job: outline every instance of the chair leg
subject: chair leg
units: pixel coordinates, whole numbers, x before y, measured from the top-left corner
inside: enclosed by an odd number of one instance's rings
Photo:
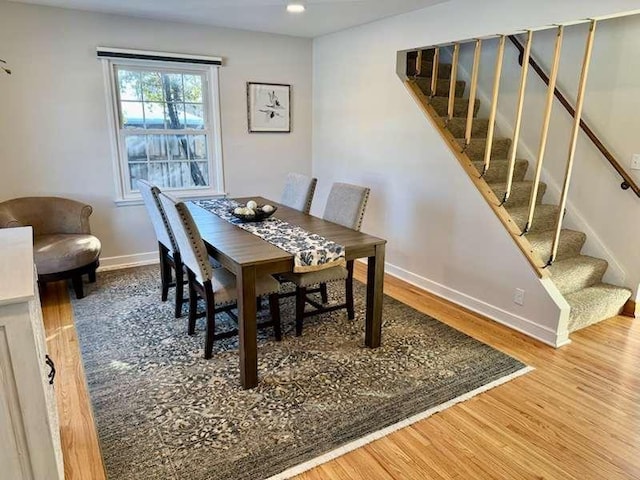
[[[276,341],[281,341],[282,337],[281,326],[281,322],[279,300],[279,293],[269,295],[269,302],[270,312],[272,320],[274,330],[274,334]]]
[[[327,285],[326,283],[322,283],[321,285],[320,283],[320,288],[321,300],[323,304],[329,303],[328,302],[328,296]]]
[[[296,336],[300,336],[302,335],[304,315],[306,301],[307,289],[304,287],[297,287],[296,290]]]
[[[195,330],[197,311],[197,298],[198,298],[194,283],[196,282],[195,277],[191,271],[188,271],[189,301],[188,326],[188,334],[191,335],[195,334]]]
[[[206,325],[205,348],[204,358],[209,360],[212,356],[215,332],[215,304],[211,281],[209,280],[204,283],[206,315]]]
[[[77,299],[82,299],[84,296],[83,285],[82,276],[80,275],[76,275],[72,277],[72,285],[74,289],[75,293]]]
[[[178,253],[174,253],[175,277],[176,290],[175,291],[175,318],[180,318],[182,315],[182,307],[184,295],[184,285],[183,287],[184,278],[183,263],[182,265],[180,254]]]
[[[160,271],[161,269],[161,282],[162,288],[161,299],[163,302],[167,300],[168,296],[169,285],[171,282],[171,269],[167,258],[168,254],[167,248],[163,245],[159,243]]]
[[[355,317],[354,304],[353,281],[354,262],[350,260],[347,264],[348,276],[345,282],[345,290],[348,319],[352,321]]]
[[[90,283],[95,283],[97,279],[96,278],[96,271],[97,267],[94,267],[88,274],[88,279]]]

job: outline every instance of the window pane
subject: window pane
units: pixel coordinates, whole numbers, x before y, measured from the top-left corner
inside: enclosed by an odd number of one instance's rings
[[[156,162],[149,165],[149,181],[157,185],[162,188],[170,188],[177,189],[193,187],[195,184],[192,175],[190,162]]]
[[[202,77],[199,75],[194,75],[184,74],[184,102],[203,103],[202,96]]]
[[[165,108],[163,103],[155,103],[157,102],[150,103],[144,102],[145,124],[146,129],[165,129],[165,115],[164,117]]]
[[[164,102],[164,97],[160,72],[142,72],[142,88],[143,100],[146,102]]]
[[[165,105],[165,114],[167,121],[167,127],[171,129],[185,129],[184,104],[178,103],[169,103]]]
[[[187,137],[183,135],[172,135],[168,137],[170,158],[173,160],[188,160],[187,149]]]
[[[138,187],[136,183],[138,179],[146,180],[148,177],[148,169],[146,163],[140,163],[136,164],[129,164],[130,178],[131,184],[131,188],[133,191],[137,191]]]
[[[209,173],[208,162],[196,162],[197,167],[199,168],[205,181],[204,185],[208,186],[209,184]]]
[[[125,101],[121,101],[121,108],[122,128],[144,128],[143,107],[143,102]]]
[[[140,72],[125,70],[118,70],[118,80],[120,100],[129,100],[140,101],[142,100],[141,91],[141,76]]]
[[[204,187],[209,185],[209,167],[207,161],[192,161],[186,160],[184,149],[189,140],[186,136],[143,135],[126,137],[129,156],[129,167],[132,190],[137,190],[136,180],[145,179],[163,188],[171,188],[178,189],[198,187]],[[136,152],[144,152],[144,147],[139,147],[146,144],[149,152],[150,163],[146,162],[146,156],[135,155]],[[166,156],[166,147],[167,143],[171,154],[171,162]]]
[[[126,136],[126,142],[127,158],[129,162],[136,161],[147,161],[146,144],[146,136],[142,135],[138,136]]]
[[[187,128],[196,129],[204,129],[204,121],[203,106],[200,104],[185,104],[186,124]]]
[[[202,162],[189,162],[188,164],[190,176],[190,186],[207,186],[209,182],[208,181],[208,177],[207,170],[202,168]]]
[[[147,135],[147,145],[149,160],[152,161],[164,160],[168,160],[167,144],[165,135]]]
[[[164,91],[165,93],[165,101],[170,102],[183,102],[184,100],[182,81],[182,74],[164,73],[162,77]]]
[[[194,160],[203,160],[208,158],[207,152],[206,135],[189,135],[189,144],[191,156],[190,158]]]

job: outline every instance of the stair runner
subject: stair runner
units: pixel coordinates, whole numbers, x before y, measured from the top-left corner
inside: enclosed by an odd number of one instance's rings
[[[631,296],[631,291],[625,288],[605,283],[601,280],[608,267],[608,261],[580,254],[587,237],[584,233],[563,228],[561,232],[558,254],[553,265],[548,268],[552,280],[571,307],[569,325],[570,333],[618,314]],[[542,203],[547,186],[541,182],[539,186],[536,209],[532,227],[527,237],[535,251],[543,259],[549,258],[559,206]],[[515,166],[514,182],[509,200],[504,205],[511,217],[522,231],[526,223],[529,199],[534,183],[525,179],[529,164],[529,159],[517,158]],[[503,198],[507,179],[509,154],[511,146],[511,139],[494,136],[490,168],[484,178],[499,199]],[[471,143],[464,152],[479,172],[483,170],[488,120],[475,117],[473,121]],[[453,119],[447,123],[447,128],[460,144],[464,144],[466,121],[469,99],[463,98],[466,82],[457,80],[455,92],[456,99]],[[451,65],[440,63],[438,67],[438,80],[435,94],[429,102],[438,115],[446,119],[447,113]],[[422,56],[421,75],[413,77],[420,90],[427,96],[431,96],[431,82],[433,50],[424,50]],[[474,117],[478,114],[480,100],[475,100]]]

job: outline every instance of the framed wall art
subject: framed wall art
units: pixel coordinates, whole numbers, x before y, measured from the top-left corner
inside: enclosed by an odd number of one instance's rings
[[[291,113],[290,109],[291,95],[291,85],[281,84],[247,82],[248,129],[250,133],[264,132],[291,133]]]

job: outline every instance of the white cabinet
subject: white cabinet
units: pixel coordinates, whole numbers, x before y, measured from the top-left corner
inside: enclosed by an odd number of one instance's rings
[[[0,480],[64,480],[58,418],[53,385],[50,383],[51,367],[47,362],[45,335],[33,261],[32,232],[31,227],[0,229]]]

